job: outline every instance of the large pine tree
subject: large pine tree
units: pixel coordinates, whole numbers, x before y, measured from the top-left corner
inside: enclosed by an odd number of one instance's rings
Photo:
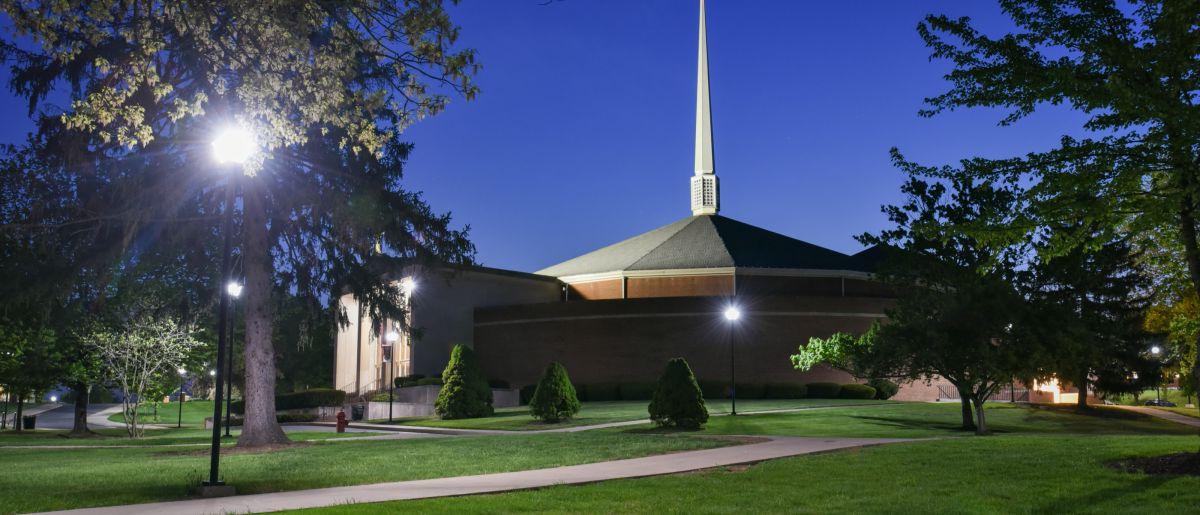
[[[287,441],[274,415],[275,357],[272,342],[272,294],[286,290],[314,302],[348,290],[370,307],[370,315],[402,319],[398,288],[378,280],[381,273],[418,261],[468,260],[473,250],[462,231],[452,230],[448,216],[435,213],[415,194],[401,188],[402,166],[410,148],[397,137],[410,123],[443,110],[450,96],[474,97],[474,53],[454,48],[458,33],[441,1],[399,3],[382,0],[271,2],[244,0],[148,3],[72,0],[0,2],[13,27],[0,53],[13,68],[10,90],[28,99],[31,114],[39,119],[38,141],[55,160],[51,168],[78,198],[66,221],[30,220],[26,227],[69,229],[70,236],[90,235],[92,246],[65,267],[78,269],[85,259],[98,271],[119,268],[146,253],[170,255],[173,248],[184,260],[214,240],[224,188],[239,189],[240,251],[246,279],[244,344],[246,419],[239,445],[255,446]],[[218,167],[210,155],[210,141],[231,124],[249,128],[261,150],[243,170]],[[45,100],[70,97],[65,109]]]

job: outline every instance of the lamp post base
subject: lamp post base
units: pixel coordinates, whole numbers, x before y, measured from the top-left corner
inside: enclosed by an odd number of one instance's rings
[[[202,498],[207,498],[224,497],[237,495],[235,487],[231,485],[227,485],[222,482],[210,483],[205,481],[199,489],[199,493]]]

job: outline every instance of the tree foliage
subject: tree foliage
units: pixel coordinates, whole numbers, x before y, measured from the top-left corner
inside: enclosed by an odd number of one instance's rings
[[[493,399],[491,389],[472,348],[460,344],[453,348],[449,361],[442,375],[442,385],[435,403],[435,411],[441,419],[454,419],[488,417],[493,414]]]
[[[341,291],[350,291],[369,308],[371,318],[404,319],[399,290],[379,276],[415,262],[468,261],[474,251],[462,230],[452,229],[448,215],[436,213],[417,194],[401,188],[402,167],[411,147],[397,138],[410,123],[441,111],[453,95],[472,99],[478,91],[471,78],[478,69],[472,50],[457,48],[458,32],[442,1],[261,2],[250,0],[142,3],[105,0],[15,1],[0,2],[13,30],[0,47],[0,56],[12,66],[10,89],[28,100],[29,112],[39,120],[34,141],[50,180],[38,187],[68,192],[68,209],[58,218],[36,216],[5,228],[54,233],[88,243],[87,260],[100,275],[155,254],[178,265],[199,258],[213,264],[213,242],[226,187],[239,190],[240,255],[246,279],[245,353],[247,416],[239,445],[259,445],[286,441],[274,418],[275,364],[272,297],[278,290],[295,293],[315,315],[328,315],[321,305]],[[227,126],[247,127],[259,149],[241,174],[215,166],[208,143]],[[70,98],[64,109],[46,100],[60,94]],[[68,260],[64,268],[78,269],[82,261]],[[208,301],[216,298],[217,288],[209,288]]]
[[[709,416],[704,402],[702,393],[692,370],[684,358],[672,358],[667,364],[658,381],[648,409],[651,420],[658,426],[697,429],[705,424]]]
[[[1040,250],[1045,255],[1062,255],[1081,245],[1094,248],[1125,232],[1146,239],[1138,243],[1175,261],[1194,298],[1200,288],[1200,243],[1197,239],[1196,211],[1200,204],[1200,108],[1195,101],[1200,88],[1200,33],[1195,28],[1200,17],[1200,3],[1159,0],[1125,4],[1110,0],[1090,1],[1001,0],[1000,6],[1017,27],[1013,32],[995,37],[983,33],[971,19],[929,15],[918,27],[934,58],[952,62],[949,90],[927,100],[926,116],[960,108],[989,107],[1008,110],[1001,124],[1013,124],[1047,105],[1065,104],[1086,116],[1083,138],[1064,136],[1056,148],[1005,159],[972,158],[955,166],[928,170],[934,177],[964,176],[1027,186],[1020,197],[1022,208],[1012,222],[987,228],[963,228],[990,244],[1019,240],[1040,227],[1058,227]],[[1200,367],[1192,370],[1200,379]]]
[[[531,415],[545,422],[554,423],[564,420],[569,419],[579,412],[581,406],[572,383],[564,366],[557,362],[551,362],[547,367],[538,383],[529,403]]]
[[[139,417],[141,405],[149,398],[154,398],[154,388],[167,383],[174,385],[177,381],[177,371],[200,344],[192,336],[192,330],[172,319],[144,315],[130,320],[115,330],[96,329],[83,337],[84,342],[93,348],[104,364],[106,374],[123,392],[122,411],[128,435],[132,438],[140,438],[144,433],[144,423]]]

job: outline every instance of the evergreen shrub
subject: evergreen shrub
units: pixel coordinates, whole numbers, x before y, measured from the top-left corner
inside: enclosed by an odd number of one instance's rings
[[[449,361],[442,375],[442,385],[435,403],[435,411],[441,419],[477,418],[491,416],[493,412],[491,389],[480,367],[475,354],[471,348],[460,344],[454,347]]]
[[[683,358],[672,358],[667,364],[662,375],[658,381],[653,397],[648,407],[651,420],[660,427],[676,427],[690,429],[698,429],[708,420],[708,414],[701,390],[690,367]]]
[[[551,362],[547,367],[535,390],[529,403],[530,411],[532,416],[544,422],[553,423],[568,419],[575,415],[580,409],[580,403],[566,370],[562,365],[556,362]]]

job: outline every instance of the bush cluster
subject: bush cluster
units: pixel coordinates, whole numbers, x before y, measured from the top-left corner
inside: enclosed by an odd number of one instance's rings
[[[807,397],[807,390],[803,384],[795,383],[770,383],[765,386],[765,394],[764,398],[771,399],[798,399]]]
[[[829,399],[838,398],[842,387],[840,384],[828,382],[813,382],[805,385],[808,398],[820,398]]]
[[[317,414],[301,413],[280,413],[275,416],[278,423],[304,423],[318,421]],[[244,425],[244,419],[241,417],[230,417],[229,427],[238,427]],[[221,424],[224,426],[224,419]]]
[[[411,374],[413,375],[403,376],[395,378],[393,383],[395,387],[399,388],[412,386],[416,386],[420,380],[426,377],[421,374]]]
[[[472,349],[463,345],[456,345],[452,351],[448,364],[442,375],[442,385],[435,403],[435,411],[441,419],[454,419],[486,417],[493,414],[492,391]]]
[[[889,399],[899,391],[899,385],[889,380],[883,379],[872,379],[867,382],[867,384],[876,390],[875,397],[876,399],[885,400]]]
[[[331,406],[342,406],[345,402],[346,393],[342,391],[333,389],[313,389],[304,391],[281,394],[275,396],[275,409],[281,411],[285,410],[304,409]],[[244,400],[230,402],[230,413],[244,413]]]
[[[442,386],[443,382],[442,378],[436,377],[429,377],[427,378],[422,378],[417,380],[415,384],[417,386]]]
[[[874,399],[877,391],[869,385],[852,383],[841,385],[839,393],[839,397],[845,399]]]
[[[497,389],[507,389],[511,388],[511,384],[507,381],[500,379],[488,379],[488,384],[490,388]]]
[[[648,408],[651,420],[660,427],[676,427],[694,429],[701,427],[708,420],[708,414],[700,387],[690,367],[683,358],[672,358],[667,364],[659,380]]]
[[[575,415],[580,409],[580,402],[577,397],[575,389],[570,380],[565,367],[555,361],[548,365],[533,394],[529,403],[531,415],[545,422],[553,423],[568,419]]]

